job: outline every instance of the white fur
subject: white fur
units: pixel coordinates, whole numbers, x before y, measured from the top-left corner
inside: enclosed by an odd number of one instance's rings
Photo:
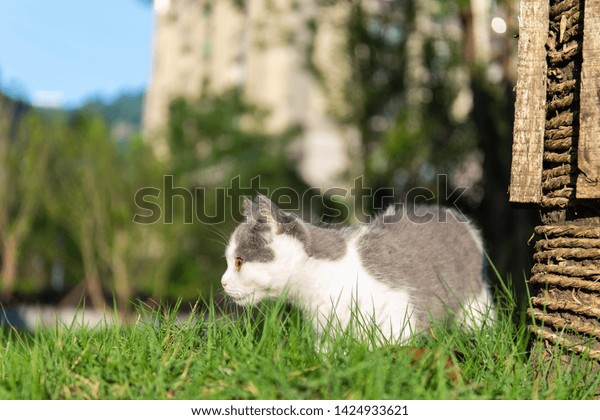
[[[314,259],[307,256],[301,243],[292,237],[285,235],[274,235],[274,240],[271,246],[275,253],[275,260],[269,263],[245,262],[238,273],[234,268],[236,243],[232,241],[227,248],[226,255],[228,267],[222,278],[222,283],[226,293],[241,305],[256,303],[265,298],[274,298],[287,293],[287,298],[306,312],[312,319],[318,334],[331,327],[335,330],[355,325],[353,319],[364,326],[374,325],[376,332],[380,339],[403,341],[409,338],[415,329],[415,323],[412,317],[413,309],[407,292],[392,288],[373,278],[361,264],[356,244],[362,232],[358,231],[350,237],[348,249],[344,257],[335,261]],[[354,331],[355,335],[372,335],[372,331]]]
[[[478,229],[471,223],[468,223],[467,226],[469,232],[475,242],[477,247],[482,254],[483,255],[485,251],[484,249],[482,236]]]
[[[459,325],[460,325],[467,329],[474,329],[483,325],[490,324],[495,318],[495,314],[492,308],[493,308],[492,297],[487,287],[485,287],[479,295],[474,297],[471,301],[467,302],[461,310],[457,317]]]

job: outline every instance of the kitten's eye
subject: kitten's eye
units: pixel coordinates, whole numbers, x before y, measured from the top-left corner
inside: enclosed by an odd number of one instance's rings
[[[235,269],[236,271],[240,271],[241,268],[243,263],[243,259],[239,257],[236,257],[235,260]]]

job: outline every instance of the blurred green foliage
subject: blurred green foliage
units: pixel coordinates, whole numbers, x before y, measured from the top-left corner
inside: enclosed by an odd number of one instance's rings
[[[446,174],[459,165],[466,155],[477,148],[477,134],[468,115],[457,119],[453,114],[453,105],[461,89],[468,88],[470,63],[465,61],[468,34],[459,31],[452,36],[452,25],[457,25],[461,16],[469,11],[469,5],[455,2],[397,0],[380,5],[380,10],[374,14],[365,1],[353,1],[347,32],[348,36],[347,53],[351,59],[356,86],[347,86],[349,98],[354,107],[353,120],[360,128],[365,152],[365,174],[371,187],[393,187],[401,193],[417,186],[435,188],[435,174]],[[511,118],[503,114],[500,118]]]
[[[140,127],[142,116],[142,105],[144,92],[129,92],[120,95],[112,101],[99,98],[93,99],[87,102],[83,105],[83,109],[87,112],[103,116],[107,124],[111,125],[121,122],[126,122],[136,127]]]
[[[0,244],[2,252],[2,297],[9,300],[31,288],[32,282],[20,280],[36,278],[37,292],[58,295],[77,285],[82,285],[94,305],[101,306],[113,293],[125,307],[136,291],[151,290],[156,274],[161,275],[160,258],[147,250],[153,243],[147,236],[161,236],[161,231],[147,232],[131,222],[134,209],[133,196],[136,190],[147,183],[154,171],[163,173],[139,139],[131,139],[126,149],[116,147],[104,118],[85,109],[74,113],[46,113],[31,109],[19,116],[14,115],[15,103],[4,97],[0,97],[0,121],[9,123],[14,128],[2,130],[0,157],[3,169],[2,209]]]

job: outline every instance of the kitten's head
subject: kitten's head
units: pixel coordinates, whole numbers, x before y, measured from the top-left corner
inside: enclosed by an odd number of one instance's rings
[[[301,271],[302,265],[308,257],[303,246],[307,237],[307,231],[302,221],[296,216],[281,210],[265,196],[259,194],[254,202],[244,198],[244,213],[246,220],[236,228],[231,237],[225,254],[228,267],[221,280],[225,292],[241,305],[255,304],[266,298],[275,298],[284,291],[293,275]]]

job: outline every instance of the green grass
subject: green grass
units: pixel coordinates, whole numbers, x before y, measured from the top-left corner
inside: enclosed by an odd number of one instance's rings
[[[592,398],[599,385],[600,377],[590,373],[591,364],[582,359],[563,367],[558,363],[536,363],[539,358],[528,352],[529,337],[524,323],[514,324],[514,303],[507,298],[498,311],[498,322],[492,327],[478,332],[464,332],[458,329],[433,328],[434,337],[416,339],[414,345],[430,349],[418,361],[404,349],[389,345],[372,352],[368,342],[358,342],[345,333],[330,341],[327,352],[317,352],[317,342],[311,326],[299,312],[277,303],[265,304],[234,319],[216,317],[212,305],[183,323],[174,322],[176,309],[160,312],[140,311],[140,320],[134,326],[85,329],[64,326],[43,330],[31,335],[6,329],[0,332],[0,399],[458,399],[569,399]],[[540,365],[541,374],[536,374],[535,365]]]

